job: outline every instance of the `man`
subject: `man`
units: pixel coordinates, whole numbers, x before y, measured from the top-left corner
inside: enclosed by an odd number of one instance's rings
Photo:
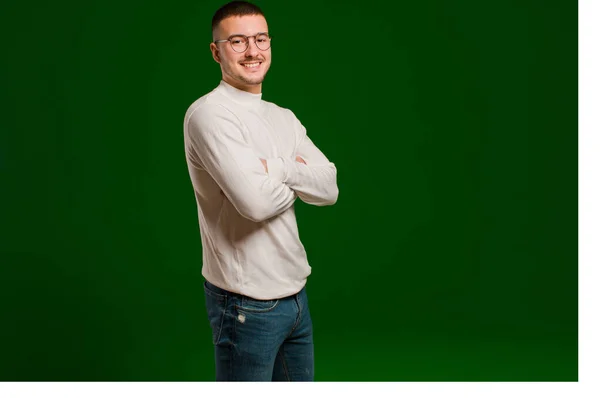
[[[203,252],[204,291],[215,351],[216,380],[277,381],[281,380],[314,381],[313,335],[305,285],[311,271],[304,248],[300,240],[293,206],[296,199],[318,206],[334,205],[338,196],[336,168],[310,140],[305,129],[292,112],[262,99],[262,83],[271,63],[271,42],[265,17],[259,7],[246,2],[234,1],[220,8],[212,19],[213,41],[210,46],[213,58],[221,66],[222,80],[214,90],[195,101],[186,112],[184,123],[186,159],[197,202]]]

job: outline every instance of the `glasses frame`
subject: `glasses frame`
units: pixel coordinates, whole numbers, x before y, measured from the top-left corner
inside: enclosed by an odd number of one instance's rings
[[[231,47],[234,52],[238,53],[242,53],[248,50],[250,43],[250,38],[253,38],[255,46],[261,51],[266,51],[271,48],[271,44],[272,36],[267,32],[260,32],[255,35],[249,36],[239,34],[235,34],[226,39],[220,40],[216,40],[212,43],[216,43],[214,44],[225,42],[229,42]],[[244,37],[246,40],[246,46],[244,50],[240,51],[235,50],[231,41],[233,37]],[[266,35],[269,39],[269,47],[264,50],[259,47],[256,43],[256,37],[260,35]]]

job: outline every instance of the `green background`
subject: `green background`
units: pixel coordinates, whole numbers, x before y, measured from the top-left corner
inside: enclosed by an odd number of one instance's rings
[[[577,380],[577,2],[560,1],[304,1],[259,1],[273,35],[273,64],[263,85],[263,98],[294,111],[315,143],[338,167],[339,200],[334,206],[319,208],[296,201],[299,230],[313,270],[307,286],[315,332],[317,381]],[[201,247],[195,201],[184,158],[183,119],[187,106],[219,84],[220,70],[209,51],[211,17],[222,1],[146,1],[28,2],[4,4],[0,19],[2,37],[0,170],[2,178],[0,256],[0,380],[214,380],[213,350],[202,290]]]

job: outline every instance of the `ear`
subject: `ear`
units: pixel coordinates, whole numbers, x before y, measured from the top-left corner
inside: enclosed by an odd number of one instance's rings
[[[210,45],[210,49],[214,60],[218,63],[220,63],[220,57],[219,50],[216,44],[211,42]]]

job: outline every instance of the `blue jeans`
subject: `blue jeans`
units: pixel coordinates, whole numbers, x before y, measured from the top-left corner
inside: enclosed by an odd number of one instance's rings
[[[206,306],[212,332],[212,339],[215,349],[216,381],[314,381],[314,354],[312,325],[305,288],[296,294],[285,298],[272,300],[259,300],[226,291],[205,280],[204,286]]]

